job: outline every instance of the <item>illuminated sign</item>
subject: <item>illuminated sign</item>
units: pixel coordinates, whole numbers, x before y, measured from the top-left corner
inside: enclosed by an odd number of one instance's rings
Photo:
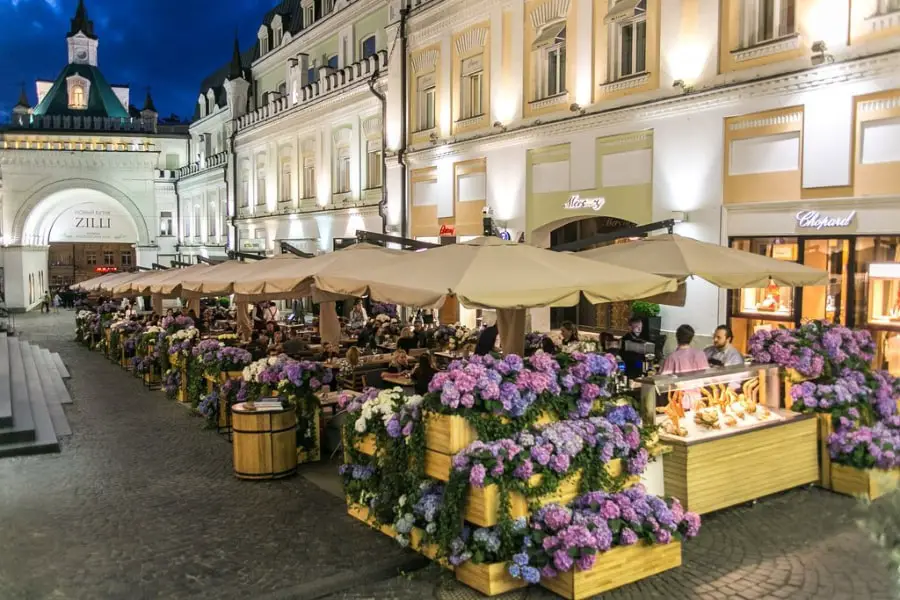
[[[439,236],[444,237],[456,237],[455,226],[453,225],[449,225],[443,224],[445,225],[441,225],[439,232]]]
[[[96,273],[108,273],[117,272],[118,268],[116,267],[104,266],[99,266],[94,269]]]
[[[813,229],[818,230],[836,228],[845,228],[851,225],[856,215],[856,211],[852,211],[845,216],[831,216],[823,215],[817,211],[799,211],[795,217],[798,228],[805,229]]]
[[[600,211],[605,204],[605,198],[601,197],[585,198],[580,197],[578,194],[574,194],[564,203],[563,208],[567,210],[576,210],[591,209],[595,211]]]

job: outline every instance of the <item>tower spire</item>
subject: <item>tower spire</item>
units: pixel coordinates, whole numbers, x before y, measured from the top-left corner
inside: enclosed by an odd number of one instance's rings
[[[72,37],[80,33],[91,39],[97,39],[94,33],[93,22],[88,17],[87,11],[83,0],[79,0],[74,17],[71,21],[71,26],[70,31],[67,37]]]
[[[147,87],[147,91],[144,106],[142,112],[146,111],[150,111],[156,113],[158,113],[157,109],[156,109],[151,95],[151,91],[150,87]]]
[[[237,31],[236,29],[233,50],[233,55],[229,67],[228,80],[241,79],[244,75]]]
[[[27,95],[25,86],[24,81],[21,85],[21,89],[19,98],[16,107],[31,108]]]

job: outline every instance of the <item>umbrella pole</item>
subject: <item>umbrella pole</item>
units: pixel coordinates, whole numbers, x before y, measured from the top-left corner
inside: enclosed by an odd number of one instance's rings
[[[322,344],[331,344],[339,347],[341,337],[341,329],[340,324],[336,310],[336,304],[333,300],[329,302],[323,302],[320,304],[319,325],[319,330]]]
[[[526,313],[526,309],[497,309],[498,325],[498,333],[501,343],[502,349],[505,354],[515,354],[524,355]]]

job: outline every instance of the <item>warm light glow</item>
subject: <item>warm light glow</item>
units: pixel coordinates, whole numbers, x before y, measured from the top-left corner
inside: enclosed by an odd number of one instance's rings
[[[846,11],[836,10],[834,0],[813,0],[806,3],[807,8],[800,16],[801,30],[805,32],[806,41],[811,44],[815,41],[824,41],[830,49],[846,45],[846,34],[849,16]],[[864,13],[870,15],[876,13],[877,3],[871,0],[871,10]]]
[[[900,263],[874,263],[869,265],[868,274],[870,278],[885,279],[900,279]]]
[[[395,151],[400,147],[400,136],[401,125],[399,119],[389,113],[386,122],[386,145],[388,150]]]
[[[593,67],[591,61],[579,61],[576,67],[575,103],[579,104],[582,107],[588,107],[592,102],[592,75],[591,71]]]
[[[511,169],[496,169],[488,171],[488,204],[494,209],[494,218],[498,221],[505,222],[520,216],[519,198],[524,197],[525,169]]]
[[[513,120],[515,116],[517,97],[515,93],[508,90],[504,89],[492,103],[494,111],[494,121],[499,121],[505,125]]]
[[[351,210],[346,229],[344,233],[344,237],[355,237],[357,230],[365,230],[366,228],[365,222],[361,214],[356,210]]]
[[[319,235],[318,242],[319,248],[323,251],[328,251],[332,248],[327,247],[328,242],[332,239],[332,232],[333,218],[329,215],[317,215],[315,218],[318,228]]]
[[[696,36],[688,36],[680,40],[673,49],[667,51],[665,55],[668,70],[673,80],[681,79],[687,85],[692,85],[699,79],[712,55],[713,49],[710,43]]]
[[[317,171],[317,202],[318,206],[323,207],[328,204],[331,193],[330,184],[331,168],[319,168]]]

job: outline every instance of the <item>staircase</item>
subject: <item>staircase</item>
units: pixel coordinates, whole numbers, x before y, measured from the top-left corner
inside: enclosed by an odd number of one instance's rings
[[[0,332],[0,457],[59,452],[58,437],[72,434],[62,405],[73,403],[63,380],[70,376],[58,354],[52,354],[46,349]]]

